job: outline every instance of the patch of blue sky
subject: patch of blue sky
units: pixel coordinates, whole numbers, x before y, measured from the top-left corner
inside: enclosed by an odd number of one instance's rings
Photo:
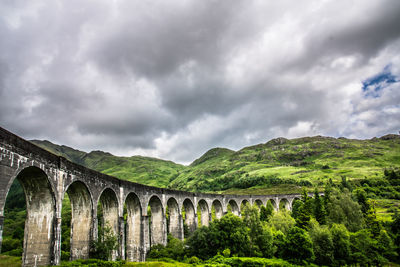
[[[380,97],[383,89],[387,87],[391,84],[400,82],[399,78],[392,74],[391,69],[391,64],[388,64],[383,70],[383,71],[367,79],[362,82],[362,88],[365,97],[369,97],[376,98]]]

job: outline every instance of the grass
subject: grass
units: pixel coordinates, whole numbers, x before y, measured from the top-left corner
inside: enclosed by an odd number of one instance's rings
[[[179,262],[170,262],[152,261],[148,261],[144,262],[130,262],[123,265],[124,266],[130,266],[149,267],[157,267],[161,266],[166,267],[179,266],[185,267],[183,266],[191,266],[193,265]]]
[[[400,206],[400,200],[388,199],[374,199],[376,211],[377,219],[381,221],[385,221],[385,222],[394,220],[391,218],[394,214],[394,209],[398,209]]]
[[[52,152],[63,156],[77,163],[96,170],[122,179],[153,186],[199,192],[218,192],[242,194],[267,194],[300,193],[303,186],[296,186],[300,181],[311,183],[311,187],[319,186],[330,179],[335,182],[339,182],[344,175],[348,180],[382,177],[384,168],[395,167],[400,167],[400,136],[392,135],[388,137],[366,140],[359,140],[340,138],[320,137],[322,136],[298,138],[289,140],[282,138],[272,140],[266,143],[247,147],[237,151],[221,148],[214,148],[208,151],[189,166],[180,165],[169,161],[139,156],[127,157],[117,157],[105,152],[95,151],[87,153],[63,146],[59,146],[45,141],[34,141],[34,143]],[[291,182],[279,186],[259,183],[245,187],[241,187],[236,184],[244,179],[251,180],[260,177],[274,177]]]
[[[21,258],[20,257],[8,256],[4,255],[0,255],[0,267],[20,267],[22,264]]]

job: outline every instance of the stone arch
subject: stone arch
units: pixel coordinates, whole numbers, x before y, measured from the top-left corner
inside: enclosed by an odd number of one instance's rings
[[[222,218],[223,214],[223,208],[221,202],[217,199],[215,199],[212,203],[212,208],[215,212],[215,218],[218,219]]]
[[[159,197],[155,195],[153,195],[150,199],[148,204],[151,210],[150,227],[150,246],[152,246],[158,244],[166,245],[167,237],[166,239],[165,219],[165,215],[162,203]]]
[[[168,232],[173,236],[179,239],[183,240],[183,229],[182,216],[179,207],[178,203],[175,198],[172,197],[168,199],[167,204],[169,216],[168,221],[169,230]]]
[[[210,217],[210,212],[209,207],[207,203],[204,199],[200,199],[198,203],[198,211],[200,207],[200,211],[201,213],[200,218],[200,222],[202,226],[207,226],[209,225]]]
[[[197,226],[197,219],[195,209],[192,201],[188,198],[187,198],[183,201],[183,205],[185,212],[185,223],[188,227],[189,232],[193,232],[196,230]]]
[[[71,255],[71,260],[80,259],[84,259],[89,258],[89,253],[92,229],[93,215],[93,209],[92,198],[89,190],[86,184],[81,181],[73,181],[67,188],[66,192],[69,197],[71,205],[71,235],[70,239]]]
[[[54,236],[55,202],[56,204],[54,189],[47,175],[42,169],[35,166],[29,166],[31,167],[21,168],[15,176],[10,182],[8,189],[10,188],[14,180],[17,179],[23,189],[25,196],[27,213],[25,223],[22,262],[23,266],[44,265],[51,265],[53,258]]]
[[[232,213],[237,216],[239,216],[239,207],[237,203],[234,199],[230,199],[228,203],[228,206],[232,207],[231,208]],[[228,209],[229,211],[229,208]]]
[[[243,199],[241,202],[240,207],[240,211],[242,211],[244,207],[248,204],[250,204],[250,203],[247,199]]]
[[[283,198],[279,200],[279,210],[290,210],[290,204],[288,200],[289,199]]]
[[[107,226],[111,228],[112,232],[118,237],[122,236],[119,232],[119,205],[117,195],[113,189],[109,188],[105,188],[100,195],[98,202],[102,208],[102,218],[100,222],[101,228]],[[112,259],[115,260],[118,255],[118,249],[112,252]]]
[[[257,199],[253,202],[258,206],[256,207],[261,208],[262,205],[263,207],[263,203],[262,200],[258,199]]]
[[[273,199],[269,199],[267,200],[267,204],[268,206],[268,202],[269,204],[270,202],[276,212],[278,209],[278,207],[276,201]]]
[[[135,193],[131,192],[127,196],[125,200],[126,209],[127,213],[126,228],[126,259],[129,261],[137,261],[141,260],[143,240],[142,239],[142,220],[141,214],[142,216],[142,210],[140,201],[138,197]]]

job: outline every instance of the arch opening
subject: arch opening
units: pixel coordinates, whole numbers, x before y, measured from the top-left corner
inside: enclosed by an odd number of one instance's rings
[[[19,172],[15,178],[7,194],[5,209],[4,238],[3,243],[2,252],[9,250],[18,255],[22,255],[22,266],[45,265],[51,265],[54,259],[54,233],[55,211],[55,196],[47,174],[39,168],[34,166],[30,166]],[[16,212],[9,210],[15,208],[18,210],[19,218],[25,217],[25,222],[18,225],[13,224],[14,220],[10,217]],[[8,242],[10,235],[17,240],[15,247],[9,246]]]
[[[222,205],[220,201],[216,199],[212,203],[212,219],[221,219],[223,215],[223,209]]]
[[[246,205],[250,205],[250,202],[248,200],[244,199],[245,200],[242,200],[240,207],[240,214],[246,206]]]
[[[174,198],[170,198],[167,202],[168,216],[167,218],[168,232],[169,233],[176,238],[183,240],[183,227],[182,216],[179,210],[179,207],[177,202]]]
[[[184,220],[184,227],[185,229],[187,225],[188,232],[187,230],[187,234],[185,234],[185,238],[186,237],[191,233],[195,231],[197,227],[197,223],[196,219],[197,219],[195,212],[194,206],[191,200],[189,199],[185,199],[183,203],[182,215]]]
[[[112,189],[108,188],[102,192],[97,205],[98,231],[98,237],[100,241],[109,230],[110,234],[116,236],[119,241],[119,220],[118,205],[118,201],[117,197],[115,193]],[[109,260],[116,260],[118,256],[118,248],[112,251],[111,255],[108,255]]]
[[[275,211],[277,211],[277,205],[274,199],[269,199],[267,202],[267,207],[268,205],[272,205],[272,206]]]
[[[256,199],[254,203],[256,204],[258,208],[262,208],[260,207],[263,206],[263,203],[260,199]]]
[[[207,202],[203,199],[198,202],[197,210],[198,214],[198,225],[201,226],[209,226],[210,219],[210,215],[209,208]]]
[[[126,259],[129,261],[138,261],[142,260],[141,256],[143,251],[142,246],[143,241],[142,238],[142,225],[141,221],[142,217],[141,218],[142,211],[140,201],[138,197],[133,193],[129,193],[125,201],[126,217],[125,239]]]
[[[280,200],[279,203],[279,210],[290,210],[290,205],[289,201],[285,198],[284,198]]]
[[[239,216],[239,207],[235,200],[231,199],[230,201],[229,199],[227,210],[229,211],[227,212],[232,212],[234,215]]]
[[[164,212],[163,207],[161,201],[157,196],[152,196],[149,202],[148,208],[149,220],[150,246],[155,246],[153,245],[159,244],[166,245],[167,239],[166,234],[166,230]]]
[[[69,186],[64,197],[63,205],[66,204],[65,208],[71,212],[70,223],[70,260],[81,259],[85,259],[89,258],[89,254],[90,246],[93,216],[92,213],[92,201],[91,196],[85,184],[81,182],[77,181]],[[68,207],[68,198],[70,203],[70,207]],[[67,218],[67,222],[68,224],[68,216]]]

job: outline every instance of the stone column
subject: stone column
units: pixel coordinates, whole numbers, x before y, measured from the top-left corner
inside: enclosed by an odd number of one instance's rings
[[[179,233],[177,238],[183,241],[184,239],[184,234],[183,219],[182,214],[179,214],[179,218],[178,222],[179,226]]]
[[[54,223],[54,238],[53,243],[54,241],[53,250],[53,265],[59,265],[61,260],[61,242],[62,242],[61,238],[61,234],[62,230],[61,227],[62,221],[61,217],[55,216]]]
[[[127,259],[125,257],[125,230],[124,217],[119,217],[119,254],[121,259],[123,260]]]
[[[92,223],[92,229],[91,227],[92,231],[92,239],[93,241],[97,241],[98,239],[98,222],[97,213],[97,209],[94,209]]]
[[[149,218],[147,215],[143,215],[142,218],[142,222],[141,220],[142,225],[141,229],[142,233],[142,244],[140,261],[145,261],[147,252],[150,248],[150,244],[149,225]]]
[[[0,252],[1,254],[2,239],[3,228],[4,222],[4,216],[0,216]]]

